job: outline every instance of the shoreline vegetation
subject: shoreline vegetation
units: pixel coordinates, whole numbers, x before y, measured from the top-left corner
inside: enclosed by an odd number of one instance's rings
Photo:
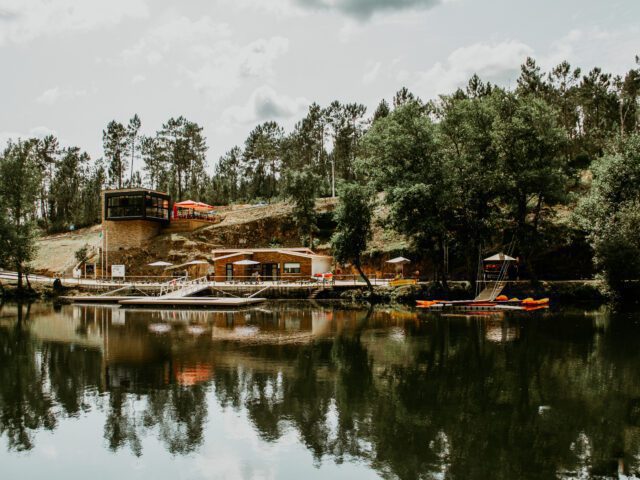
[[[625,295],[621,297],[614,295],[603,280],[574,280],[570,281],[541,281],[534,284],[528,281],[510,282],[504,292],[511,297],[525,298],[530,297],[538,298],[543,297],[550,298],[552,307],[578,307],[595,308],[605,305],[610,305],[625,308],[637,306],[640,298],[640,282],[630,282],[627,286]],[[398,287],[374,286],[373,293],[365,286],[351,288],[346,291],[324,290],[313,300],[325,300],[346,301],[352,303],[371,303],[377,305],[392,305],[414,307],[416,300],[427,298],[445,298],[453,300],[470,299],[473,295],[470,283],[463,281],[451,281],[448,290],[443,290],[442,285],[434,282],[426,282]],[[4,284],[0,290],[0,298],[4,301],[30,302],[35,301],[48,301],[60,304],[60,295],[83,294],[86,290],[76,285],[63,285],[56,287],[34,283],[31,288],[18,289],[15,285]],[[293,290],[286,296],[282,295],[273,296],[266,291],[264,297],[274,300],[308,300],[308,293],[305,289]]]
[[[519,277],[528,281],[527,291],[558,298],[591,297],[593,301],[634,302],[637,298],[635,286],[640,277],[640,58],[636,55],[627,73],[616,75],[595,67],[586,73],[564,61],[545,73],[532,57],[525,61],[513,89],[491,84],[473,74],[465,87],[426,101],[404,87],[388,102],[384,98],[370,115],[363,104],[334,102],[325,107],[314,103],[289,133],[272,120],[254,127],[244,143],[223,155],[208,174],[207,143],[201,126],[183,117],[171,118],[155,133],[144,133],[137,114],[126,125],[113,119],[102,133],[104,157],[94,160],[78,146],[61,146],[56,137],[11,139],[0,154],[0,267],[18,272],[18,292],[24,292],[24,276],[36,254],[36,238],[48,233],[67,232],[100,222],[100,191],[111,188],[142,187],[168,192],[176,202],[190,198],[214,205],[286,202],[292,207],[288,220],[302,245],[317,249],[322,241],[340,263],[363,277],[369,288],[360,297],[382,302],[421,297],[469,295],[472,289],[459,286],[474,284],[481,255],[510,250],[520,261]],[[420,279],[433,281],[425,287],[389,292],[373,287],[366,278],[372,269],[371,237],[377,227],[403,238],[403,245],[385,252],[410,257]],[[316,198],[337,197],[338,201],[328,230],[316,210]],[[555,281],[600,277],[600,282],[566,283]]]

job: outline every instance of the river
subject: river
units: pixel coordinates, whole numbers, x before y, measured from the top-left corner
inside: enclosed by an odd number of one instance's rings
[[[337,303],[273,301],[251,310],[226,312],[127,310],[99,306],[5,305],[0,308],[0,479],[317,479],[422,478],[488,479],[625,478],[640,474],[640,313],[612,313],[608,311],[549,311],[507,316],[448,316],[391,308],[370,309]]]

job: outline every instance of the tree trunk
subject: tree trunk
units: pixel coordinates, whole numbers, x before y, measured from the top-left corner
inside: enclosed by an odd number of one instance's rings
[[[365,282],[367,285],[367,287],[371,294],[373,294],[373,287],[369,279],[362,269],[361,266],[360,258],[358,258],[354,261],[354,265],[359,274]]]

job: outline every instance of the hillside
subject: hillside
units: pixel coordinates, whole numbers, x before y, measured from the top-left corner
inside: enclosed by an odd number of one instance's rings
[[[212,249],[219,248],[283,246],[288,247],[300,246],[298,231],[291,217],[291,205],[281,202],[267,205],[237,206],[221,212],[222,222],[187,233],[163,233],[141,248],[111,254],[109,263],[122,262],[139,267],[127,270],[130,275],[157,275],[159,271],[145,266],[153,261],[161,259],[177,264],[198,258],[210,258]],[[69,275],[76,263],[74,253],[86,244],[94,254],[93,262],[100,263],[97,253],[101,242],[100,225],[71,232],[44,237],[38,241],[38,252],[32,268],[39,273],[48,274],[63,273]],[[375,212],[374,233],[369,249],[372,254],[398,251],[407,246],[402,237],[384,227],[385,207],[378,207]],[[319,229],[317,250],[326,253],[330,250],[330,239],[334,226],[331,215],[338,199],[324,198],[316,201]]]

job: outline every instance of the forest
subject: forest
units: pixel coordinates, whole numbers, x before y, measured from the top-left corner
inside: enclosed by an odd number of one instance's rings
[[[551,247],[583,244],[592,250],[596,267],[614,288],[640,276],[640,58],[634,58],[626,74],[614,75],[596,67],[584,72],[565,61],[546,72],[530,57],[522,66],[514,88],[504,88],[472,75],[466,87],[425,101],[404,87],[370,113],[363,104],[334,102],[324,107],[314,103],[289,133],[274,120],[258,125],[249,133],[244,144],[230,149],[212,166],[206,165],[207,143],[201,126],[181,116],[167,120],[154,135],[142,135],[142,122],[138,115],[123,123],[114,119],[103,129],[103,157],[94,160],[78,146],[61,146],[55,137],[10,140],[0,155],[0,264],[21,271],[33,255],[35,235],[95,224],[100,219],[99,190],[141,186],[169,192],[175,200],[194,198],[214,205],[291,200],[303,242],[312,243],[315,226],[313,198],[338,195],[344,202],[334,247],[339,258],[358,262],[370,233],[371,211],[377,198],[388,207],[387,225],[408,238],[416,255],[431,258],[438,280],[446,282],[449,256],[462,262],[469,278],[475,273],[479,252],[488,246],[514,245],[529,277],[536,280],[535,256]],[[350,215],[348,204],[357,209],[358,215]]]

